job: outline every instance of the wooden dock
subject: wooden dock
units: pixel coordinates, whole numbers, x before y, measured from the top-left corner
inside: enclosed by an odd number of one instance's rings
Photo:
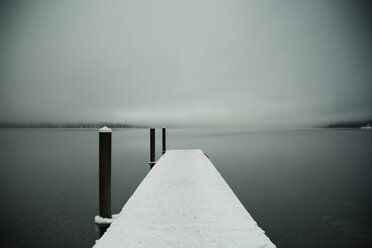
[[[127,247],[150,248],[201,247],[206,248],[210,247],[243,248],[271,248],[275,246],[253,219],[224,180],[211,162],[201,150],[168,150],[159,160],[145,178],[124,206],[120,213],[115,217],[111,225],[100,239],[96,241],[95,248],[109,248]]]

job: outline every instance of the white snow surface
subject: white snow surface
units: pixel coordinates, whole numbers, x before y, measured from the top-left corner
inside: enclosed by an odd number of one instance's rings
[[[100,127],[99,132],[106,133],[110,133],[113,131],[111,129],[106,126],[105,126],[101,128]]]
[[[125,247],[137,248],[135,247],[148,248],[201,247],[206,248],[210,247],[243,248],[271,248],[276,247],[264,233],[246,210],[211,162],[201,150],[168,150],[160,159],[144,179],[102,237],[95,243],[94,248],[110,247],[114,248]]]
[[[372,126],[368,125],[361,127],[360,129],[368,130],[372,130]]]

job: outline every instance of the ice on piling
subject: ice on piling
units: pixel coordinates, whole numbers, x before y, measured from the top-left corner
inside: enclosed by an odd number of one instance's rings
[[[111,224],[115,218],[118,216],[116,215],[112,215],[112,218],[104,218],[100,216],[95,216],[95,223],[99,225],[102,224]]]

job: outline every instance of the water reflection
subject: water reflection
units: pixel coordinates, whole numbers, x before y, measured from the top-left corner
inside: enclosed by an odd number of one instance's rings
[[[369,177],[372,173],[372,132],[362,132],[358,130],[331,130],[327,129],[289,130],[204,130],[188,129],[182,130],[168,129],[167,139],[168,149],[184,149],[201,148],[208,156],[249,212],[278,247],[295,248],[322,247],[372,247],[372,181]],[[69,248],[92,247],[97,239],[102,236],[107,229],[97,227],[92,219],[98,211],[98,132],[86,130],[76,131],[47,129],[49,130],[0,130],[0,216],[4,223],[11,223],[3,228],[2,247],[38,247]],[[112,212],[119,212],[148,172],[149,144],[148,129],[117,129],[113,131],[112,148]],[[156,132],[156,159],[161,156],[161,132]]]
[[[96,224],[96,232],[98,235],[98,239],[101,238],[109,227],[111,225],[107,224]]]

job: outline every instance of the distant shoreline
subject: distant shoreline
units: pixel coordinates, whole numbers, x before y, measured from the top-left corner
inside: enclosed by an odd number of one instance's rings
[[[43,129],[49,129],[47,128],[56,129],[98,129],[104,126],[111,128],[149,128],[149,126],[133,124],[119,123],[102,122],[88,123],[58,123],[60,124],[52,123],[39,123],[35,124],[29,123],[20,123],[4,122],[0,124],[0,129]],[[314,128],[326,128],[335,129],[339,128],[354,129],[359,129],[365,127],[369,125],[372,126],[372,120],[367,121],[361,121],[339,122],[321,126],[314,126]]]
[[[61,128],[65,129],[72,128],[100,128],[104,126],[107,126],[111,128],[147,128],[147,126],[129,124],[115,123],[72,123],[62,124],[42,123],[38,124],[18,123],[0,123],[0,128]]]
[[[369,121],[358,121],[342,122],[330,124],[324,127],[329,128],[354,128],[359,129],[368,125],[370,125],[372,124],[372,120],[367,120]]]

